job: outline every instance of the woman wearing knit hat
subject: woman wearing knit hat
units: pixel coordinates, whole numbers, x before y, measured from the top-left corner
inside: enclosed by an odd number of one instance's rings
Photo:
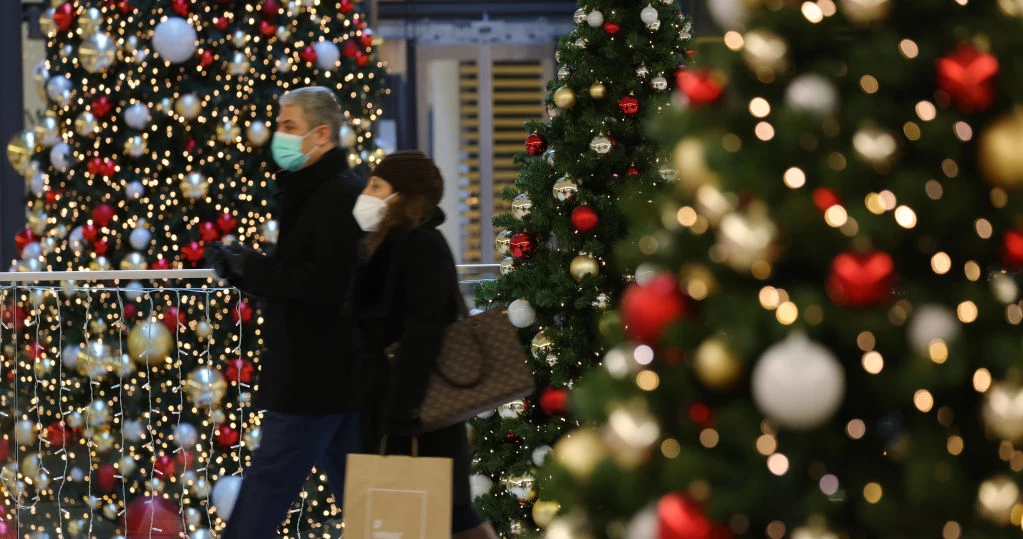
[[[418,151],[399,151],[386,156],[374,170],[353,211],[356,221],[367,234],[363,246],[363,262],[356,276],[349,306],[357,320],[373,370],[365,406],[360,413],[368,447],[376,449],[385,435],[389,438],[388,453],[409,452],[410,437],[419,437],[419,455],[453,459],[453,502],[452,531],[456,539],[496,539],[496,532],[473,510],[469,482],[471,456],[464,423],[425,433],[419,431],[418,409],[423,399],[428,373],[439,353],[445,329],[457,319],[455,264],[447,243],[437,228],[445,219],[438,205],[443,197],[443,178],[430,158]],[[398,351],[389,361],[385,350],[396,344]]]

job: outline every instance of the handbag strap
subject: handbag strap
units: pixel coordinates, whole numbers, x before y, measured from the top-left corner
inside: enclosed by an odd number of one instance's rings
[[[411,437],[411,456],[415,458],[419,456],[419,437]],[[380,452],[380,456],[386,456],[386,448],[389,437],[388,435],[383,435],[381,439]]]

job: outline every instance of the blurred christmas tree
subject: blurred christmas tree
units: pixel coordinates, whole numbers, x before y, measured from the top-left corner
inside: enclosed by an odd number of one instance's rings
[[[649,197],[656,187],[675,180],[669,156],[645,136],[641,118],[658,114],[669,105],[671,82],[686,50],[691,24],[673,1],[641,2],[602,0],[582,2],[574,17],[578,28],[562,39],[557,51],[558,78],[548,84],[549,121],[527,124],[526,152],[516,160],[523,170],[514,190],[505,194],[512,203],[512,214],[495,218],[495,225],[506,230],[497,237],[497,250],[505,256],[500,281],[479,291],[478,305],[506,305],[513,324],[522,329],[523,345],[529,349],[539,390],[533,398],[507,404],[496,413],[482,415],[474,424],[474,447],[478,462],[473,479],[477,505],[502,533],[532,535],[549,522],[558,504],[551,499],[536,501],[535,471],[563,430],[575,424],[565,410],[566,395],[579,375],[597,363],[603,350],[596,336],[598,322],[625,285],[626,278],[612,262],[612,246],[626,235],[620,203],[625,194]]]
[[[721,537],[1016,537],[1023,517],[1019,472],[1023,471],[1023,346],[1018,271],[1023,268],[1023,116],[1023,73],[1014,57],[1023,47],[1023,4],[1016,1],[921,0],[912,2],[881,0],[714,2],[711,9],[727,32],[722,43],[699,51],[699,67],[678,74],[679,101],[689,104],[658,123],[657,133],[674,151],[678,188],[657,201],[658,211],[635,211],[634,240],[622,250],[638,281],[624,296],[619,310],[628,336],[609,351],[600,370],[573,391],[575,410],[596,426],[578,430],[555,448],[551,495],[571,510],[548,531],[557,537],[698,538]]]
[[[365,172],[379,154],[371,140],[386,71],[376,57],[372,33],[354,0],[324,2],[267,0],[79,0],[55,3],[40,20],[48,35],[48,59],[34,69],[40,91],[51,103],[46,119],[11,142],[7,152],[16,169],[24,173],[28,190],[28,227],[18,235],[19,270],[108,269],[136,270],[202,267],[205,243],[241,241],[270,249],[277,239],[269,145],[278,96],[289,89],[315,84],[335,88],[348,123],[339,135],[352,166]],[[209,538],[222,523],[210,511],[210,496],[221,475],[237,474],[259,440],[258,417],[250,401],[257,384],[262,341],[254,308],[232,291],[202,292],[208,281],[173,282],[180,288],[156,292],[135,281],[121,284],[123,293],[102,292],[103,283],[86,283],[94,290],[83,291],[66,282],[61,293],[43,288],[3,288],[2,367],[5,382],[0,400],[5,434],[2,449],[7,528],[21,537],[33,529],[64,537],[129,535],[146,536],[161,525]],[[332,518],[323,481],[314,477],[304,497],[311,510],[293,517],[286,528],[288,536]],[[132,508],[152,495],[167,500],[142,508],[156,515],[156,526]],[[318,537],[340,535],[337,528],[319,530]]]

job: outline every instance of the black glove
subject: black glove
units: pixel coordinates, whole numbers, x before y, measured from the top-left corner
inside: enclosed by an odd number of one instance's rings
[[[228,262],[228,256],[224,245],[218,242],[213,242],[206,246],[205,251],[205,257],[210,266],[221,279],[228,280],[231,278]]]
[[[237,243],[229,246],[223,244],[219,242],[213,242],[206,247],[206,257],[214,270],[221,279],[232,281],[240,279],[244,276],[245,261],[249,253],[255,252],[250,249]]]

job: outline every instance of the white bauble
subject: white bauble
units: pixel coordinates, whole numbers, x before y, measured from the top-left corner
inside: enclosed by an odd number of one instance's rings
[[[33,194],[38,197],[42,197],[45,193],[47,176],[42,173],[35,173],[31,178],[29,184],[30,189]]]
[[[142,226],[138,226],[132,230],[129,236],[129,243],[133,249],[141,251],[147,249],[152,238],[152,234],[150,230]]]
[[[85,474],[83,470],[79,467],[75,467],[71,469],[70,474],[71,480],[76,483],[82,482],[85,478]]]
[[[785,98],[788,106],[796,110],[806,111],[825,116],[834,114],[837,110],[839,103],[839,97],[838,92],[833,83],[827,78],[821,75],[811,73],[802,75],[794,79],[787,88]]]
[[[590,27],[594,28],[598,28],[602,26],[604,22],[604,18],[603,13],[597,10],[594,10],[587,15],[587,23]]]
[[[225,476],[217,480],[212,490],[212,502],[217,511],[218,516],[225,520],[229,519],[232,512],[240,490],[243,479],[239,476]]]
[[[266,144],[270,139],[272,134],[270,130],[264,122],[257,121],[251,123],[246,130],[246,136],[249,143],[256,147],[260,147]]]
[[[75,369],[77,366],[77,358],[82,349],[76,345],[68,345],[63,348],[61,354],[61,361],[65,368],[70,369]]]
[[[832,417],[843,400],[845,388],[845,374],[841,364],[829,349],[811,341],[804,333],[794,332],[787,339],[770,347],[759,359],[752,373],[752,387],[754,400],[765,415],[783,427],[794,429],[810,429],[822,424]]]
[[[150,111],[147,105],[140,103],[136,103],[128,107],[124,114],[125,123],[130,127],[137,130],[144,130],[150,122]]]
[[[142,183],[138,181],[133,181],[126,186],[125,191],[126,196],[131,199],[138,199],[145,193],[145,189]]]
[[[75,162],[72,150],[69,144],[65,142],[60,142],[53,147],[50,152],[50,160],[52,165],[60,172],[67,172],[74,166]]]
[[[81,226],[77,226],[68,234],[68,245],[75,251],[81,251],[85,245],[84,235]]]
[[[655,9],[652,5],[648,5],[640,11],[640,15],[641,21],[645,24],[649,25],[653,24],[659,20],[659,14],[656,8]]]
[[[23,259],[37,258],[42,255],[42,245],[38,242],[32,242],[27,244],[26,244],[22,251],[21,255]]]
[[[36,441],[36,425],[33,421],[25,419],[15,423],[14,430],[14,437],[17,445],[26,446],[33,445]]]
[[[750,16],[749,9],[747,5],[747,0],[715,0],[707,3],[707,8],[712,20],[721,28],[727,30],[744,30]]]
[[[948,342],[954,339],[960,333],[961,325],[955,314],[949,309],[944,306],[933,304],[919,306],[915,311],[908,327],[908,339],[914,350],[921,352],[927,352],[932,341],[939,340]]]
[[[158,24],[154,30],[152,43],[156,51],[167,61],[174,64],[185,62],[193,56],[196,50],[197,38],[196,30],[184,19],[177,17],[171,17]]]
[[[1012,276],[1001,274],[996,274],[991,279],[990,284],[993,295],[999,301],[1004,304],[1014,303],[1018,300],[1020,292],[1019,288]]]
[[[70,101],[73,88],[73,84],[69,78],[62,76],[54,76],[47,81],[46,86],[46,93],[50,100],[61,107],[67,106]]]
[[[655,507],[649,507],[634,516],[627,526],[624,539],[655,539],[659,536],[658,532],[659,528],[659,519]]]
[[[336,44],[329,40],[320,40],[314,45],[314,49],[317,55],[316,62],[318,68],[325,71],[333,70],[337,67],[340,57],[340,51]]]
[[[357,139],[355,132],[346,124],[343,124],[340,129],[339,135],[342,148],[351,148],[355,146]]]
[[[194,94],[191,93],[180,96],[177,100],[174,108],[176,113],[187,120],[193,120],[198,117],[202,110],[202,104],[200,99]]]
[[[526,299],[519,299],[511,303],[508,308],[508,316],[510,321],[515,327],[524,328],[532,326],[536,319],[536,312]]]
[[[142,298],[145,292],[142,284],[138,281],[130,281],[122,290],[126,298],[130,301],[136,301],[141,298]]]
[[[276,69],[279,73],[284,74],[288,73],[292,70],[292,66],[291,59],[287,56],[281,56],[277,61],[276,65]]]
[[[534,464],[538,467],[542,467],[545,463],[546,459],[553,450],[551,446],[546,445],[542,445],[534,449],[532,453],[532,460]]]
[[[470,487],[473,499],[490,492],[493,486],[493,482],[489,477],[479,474],[474,474],[470,476]]]
[[[126,420],[122,426],[122,432],[127,440],[132,442],[136,442],[141,440],[144,432],[144,428],[140,422],[136,420]]]
[[[498,409],[498,413],[502,418],[509,419],[518,417],[520,413],[525,410],[524,402],[521,400],[517,400],[500,406]]]

